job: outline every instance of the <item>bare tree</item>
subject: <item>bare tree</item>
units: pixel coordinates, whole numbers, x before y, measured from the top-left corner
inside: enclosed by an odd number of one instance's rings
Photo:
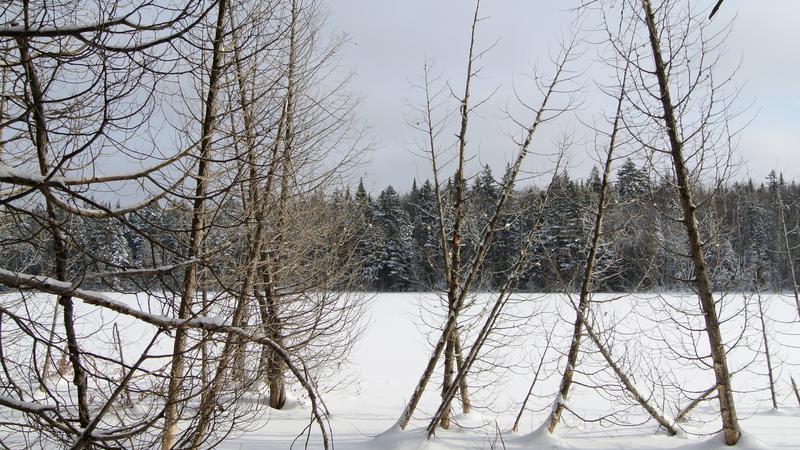
[[[548,431],[553,434],[566,407],[566,402],[576,371],[584,328],[594,346],[622,384],[624,390],[662,426],[674,435],[674,428],[650,403],[634,385],[629,375],[613,357],[607,346],[607,341],[602,339],[587,320],[591,317],[590,309],[592,293],[597,277],[598,254],[604,234],[604,224],[605,214],[612,196],[610,181],[612,165],[616,158],[615,154],[626,142],[623,126],[623,109],[629,66],[625,65],[618,76],[620,83],[618,93],[615,97],[616,107],[609,132],[604,133],[609,142],[604,154],[603,169],[597,193],[596,206],[593,215],[593,222],[581,278],[578,302],[572,304],[576,314],[566,362],[556,399],[547,422]],[[567,289],[569,284],[562,282]]]
[[[320,13],[317,3],[292,1],[288,4],[289,21],[285,54],[279,57],[285,61],[283,100],[274,139],[264,160],[254,164],[270,167],[262,182],[263,190],[250,191],[249,203],[257,208],[253,219],[257,229],[264,229],[260,251],[250,254],[256,277],[241,294],[254,295],[261,326],[276,342],[282,342],[292,354],[302,358],[308,371],[320,370],[344,359],[359,332],[358,322],[363,296],[347,292],[353,290],[360,263],[358,256],[348,246],[358,231],[357,227],[348,227],[353,211],[345,205],[337,211],[329,195],[360,155],[364,147],[362,132],[353,119],[353,101],[340,82],[326,72],[333,67],[332,56],[338,46],[338,42],[317,51]],[[281,409],[286,399],[285,365],[270,349],[263,347],[260,353],[256,377],[268,383],[271,407]],[[322,90],[317,86],[330,82],[331,91]]]
[[[262,22],[253,23],[252,13],[232,22],[232,58],[226,67],[226,97],[233,113],[224,138],[232,140],[217,163],[232,162],[236,176],[215,188],[242,205],[244,222],[237,222],[247,239],[241,267],[224,273],[211,269],[222,294],[214,302],[229,309],[234,326],[259,330],[281,349],[262,343],[254,346],[241,336],[228,335],[218,349],[219,355],[210,369],[207,384],[201,385],[199,414],[183,441],[194,447],[210,444],[206,431],[218,428],[218,422],[237,413],[215,407],[219,398],[249,392],[259,394],[261,382],[265,380],[272,408],[282,408],[286,401],[287,375],[295,376],[283,355],[290,355],[316,390],[317,379],[331,364],[344,358],[358,335],[362,296],[345,292],[352,282],[358,259],[343,249],[353,233],[342,224],[348,220],[346,209],[337,214],[329,205],[329,190],[360,156],[362,136],[353,119],[353,102],[341,81],[327,75],[337,43],[318,51],[320,13],[316,2],[291,1],[278,6],[274,17],[281,18],[277,36],[261,37]],[[275,48],[272,54],[249,53],[252,48]],[[255,110],[270,119],[257,125]],[[259,322],[251,323],[250,311],[258,311]],[[318,406],[312,397],[314,413],[321,426]],[[318,86],[333,81],[329,91]],[[206,270],[220,264],[205,263]],[[217,209],[226,205],[217,199]],[[323,427],[323,440],[329,439]],[[244,40],[255,41],[244,46]]]
[[[282,378],[296,381],[311,401],[311,417],[321,428],[325,447],[331,443],[315,378],[346,353],[357,336],[361,296],[331,292],[350,285],[357,260],[346,244],[352,237],[347,210],[331,206],[331,192],[358,157],[363,136],[354,123],[351,97],[343,87],[346,79],[324,78],[334,48],[319,49],[319,11],[314,2],[291,2],[289,16],[272,14],[281,4],[222,0],[189,2],[179,8],[157,2],[130,5],[102,4],[93,9],[76,3],[27,2],[4,6],[3,16],[12,20],[1,28],[4,81],[14,73],[21,82],[3,85],[0,143],[0,213],[23,239],[7,245],[31,247],[31,258],[0,270],[0,283],[14,290],[0,308],[0,347],[3,370],[3,431],[14,430],[7,445],[59,443],[74,448],[212,446],[256,409],[236,403],[257,381],[258,354],[269,353]],[[280,339],[263,324],[249,322],[248,308],[256,304],[266,247],[285,240],[284,257],[292,263],[269,267],[294,274],[276,287],[285,305]],[[84,231],[100,223],[115,227],[115,237],[139,241],[143,266],[134,266],[130,259],[102,254]],[[116,314],[148,340],[128,351],[125,333],[109,320],[92,323],[84,317],[99,311]],[[121,174],[104,175],[115,156],[144,168]],[[286,101],[288,60],[296,61],[296,100]],[[143,293],[135,300],[98,293],[93,288]],[[112,349],[94,349],[95,334],[111,333]],[[140,199],[126,206],[109,206],[133,188]],[[271,208],[283,203],[280,238]],[[176,148],[165,147],[164,124],[174,133]],[[243,230],[248,245],[225,236]],[[192,418],[185,406],[198,403],[200,415]],[[287,42],[299,42],[297,52],[285,51]],[[129,407],[136,396],[144,414]],[[72,377],[67,387],[54,378]],[[315,86],[324,79],[330,90]]]
[[[553,96],[572,93],[564,85],[572,80],[574,75],[565,67],[575,59],[575,40],[565,45],[559,58],[553,61],[556,68],[552,81],[539,86],[543,99],[540,105],[535,107],[524,105],[535,115],[528,125],[519,124],[522,130],[513,162],[500,187],[500,194],[481,227],[481,231],[468,259],[463,261],[463,245],[466,171],[467,151],[467,136],[471,114],[476,106],[471,106],[471,83],[478,70],[476,63],[486,51],[476,51],[476,31],[479,20],[480,2],[477,1],[472,19],[467,67],[463,94],[459,98],[459,124],[454,158],[456,165],[450,201],[446,201],[441,181],[441,164],[442,152],[436,139],[441,131],[442,123],[433,117],[436,99],[430,85],[429,71],[427,65],[423,85],[426,95],[426,103],[420,110],[422,117],[420,129],[426,136],[425,152],[433,170],[439,240],[442,251],[442,266],[447,285],[447,315],[427,365],[397,424],[401,429],[407,426],[430,379],[433,375],[441,355],[445,355],[441,402],[428,427],[430,437],[437,427],[448,428],[450,424],[451,404],[457,393],[461,393],[463,410],[468,413],[470,407],[466,385],[467,376],[496,324],[526,260],[527,250],[522,250],[508,270],[509,275],[493,304],[489,305],[486,316],[479,318],[480,330],[466,356],[462,355],[458,321],[474,286],[478,284],[493,238],[500,227],[500,219],[505,212],[513,193],[513,187],[522,169],[522,163],[529,154],[534,135],[541,124],[552,120],[574,106],[571,98],[565,106],[554,107],[549,104]],[[535,224],[528,234],[528,250],[537,230]]]
[[[758,280],[756,282],[757,290],[755,295],[758,308],[758,315],[762,340],[762,344],[764,348],[764,354],[766,362],[769,385],[770,396],[773,407],[776,411],[778,408],[777,398],[775,384],[775,379],[773,369],[772,355],[770,352],[769,338],[768,337],[764,307]]]
[[[733,396],[724,340],[720,329],[720,321],[706,257],[707,252],[698,219],[696,197],[701,174],[716,170],[717,182],[728,175],[730,158],[725,140],[718,137],[728,132],[726,107],[730,100],[723,95],[722,86],[715,84],[714,43],[703,34],[704,22],[694,15],[689,3],[667,0],[655,4],[648,0],[638,2],[624,1],[620,4],[628,13],[619,17],[625,28],[608,25],[610,42],[621,57],[628,60],[636,70],[626,101],[639,112],[639,118],[631,117],[626,126],[651,156],[668,167],[674,194],[679,207],[679,221],[683,226],[688,242],[688,255],[691,262],[691,285],[696,290],[704,323],[704,332],[708,341],[711,361],[708,365],[715,377],[725,442],[731,446],[738,441],[740,434]]]
[[[222,61],[222,48],[227,12],[227,0],[219,0],[212,48],[212,59],[204,107],[205,114],[202,123],[195,188],[189,242],[188,256],[190,260],[200,258],[206,227],[206,200],[209,178],[209,168],[213,135],[216,124],[217,99]],[[176,442],[178,419],[178,399],[183,378],[184,362],[184,354],[186,350],[186,338],[184,330],[177,329],[174,341],[164,417],[164,431],[161,446],[162,450],[171,450]],[[177,312],[178,319],[185,319],[191,316],[196,294],[198,264],[193,262],[188,265],[184,274],[183,287]],[[240,325],[234,320],[234,326]]]
[[[443,192],[441,187],[435,138],[437,133],[432,113],[431,95],[427,81],[428,75],[426,66],[426,82],[425,86],[427,99],[425,113],[426,133],[428,134],[430,157],[433,173],[437,213],[439,243],[442,249],[442,261],[444,277],[447,281],[447,319],[446,324],[414,392],[398,422],[401,429],[406,427],[435,369],[442,352],[446,353],[442,394],[451,387],[454,370],[458,315],[461,306],[458,301],[461,294],[462,279],[461,240],[461,224],[463,214],[467,133],[471,109],[470,103],[470,88],[474,74],[473,63],[480,55],[475,53],[475,40],[480,8],[480,0],[476,0],[471,27],[466,79],[464,85],[464,93],[460,100],[460,128],[458,133],[457,166],[454,178],[454,190],[452,207],[453,223],[449,241]],[[448,429],[450,412],[448,401],[443,426]]]
[[[9,20],[2,26],[4,73],[13,73],[21,81],[13,85],[3,84],[4,109],[2,127],[4,134],[2,162],[3,212],[36,223],[30,242],[41,236],[52,247],[53,267],[38,267],[40,273],[69,285],[85,279],[111,279],[115,275],[76,273],[73,254],[88,254],[113,271],[125,271],[125,262],[105,260],[77,243],[79,238],[70,229],[71,224],[86,218],[111,220],[139,232],[124,217],[128,213],[158,200],[164,194],[149,196],[144,201],[124,207],[112,208],[92,199],[91,192],[105,189],[118,190],[127,183],[141,186],[158,179],[159,171],[178,159],[181,152],[149,168],[116,175],[98,175],[96,162],[113,150],[127,156],[146,154],[147,139],[125,141],[139,130],[145,137],[154,108],[153,96],[158,82],[168,64],[162,62],[170,43],[190,29],[208,13],[203,2],[188,2],[182,10],[155,3],[118,8],[113,5],[99,5],[89,14],[77,3],[26,2],[4,5],[3,16]],[[55,413],[64,424],[77,423],[82,431],[72,425],[50,426],[41,439],[72,440],[69,436],[78,436],[78,448],[97,440],[91,433],[118,395],[102,396],[103,407],[97,409],[89,392],[103,376],[103,356],[81,348],[82,333],[76,317],[76,304],[68,290],[60,291],[47,332],[39,339],[39,317],[33,317],[21,310],[6,310],[21,335],[29,337],[32,346],[45,345],[46,351],[41,373],[37,367],[24,383],[37,379],[45,398],[57,405],[46,414]],[[61,353],[59,342],[62,336],[67,340],[66,353],[72,375],[69,393],[59,392],[48,386],[52,353]],[[24,286],[6,277],[5,285],[18,289]],[[120,381],[123,386],[138,366],[125,368],[130,372]],[[13,395],[24,398],[27,392],[19,387]],[[151,270],[158,274],[175,268]],[[49,253],[48,247],[39,247],[37,251]],[[147,22],[140,17],[158,17]],[[59,325],[56,312],[62,311]],[[71,420],[73,410],[78,418]]]

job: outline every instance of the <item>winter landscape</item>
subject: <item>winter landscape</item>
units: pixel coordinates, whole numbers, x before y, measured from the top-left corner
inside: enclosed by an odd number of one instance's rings
[[[800,449],[800,159],[797,155],[800,91],[796,79],[799,3],[783,0],[760,6],[732,0],[606,0],[551,2],[508,1],[370,2],[303,0],[72,1],[27,0],[0,5],[0,448],[15,449],[547,449]]]

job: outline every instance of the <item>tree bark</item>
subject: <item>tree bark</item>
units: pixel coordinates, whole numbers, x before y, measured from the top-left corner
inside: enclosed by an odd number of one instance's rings
[[[471,411],[471,405],[466,377],[461,377],[459,384],[460,399],[462,406],[462,414],[469,414]],[[454,346],[456,361],[456,368],[459,372],[463,369],[464,365],[461,342],[456,328],[453,332]]]
[[[759,315],[759,319],[761,327],[761,331],[767,367],[767,371],[769,382],[769,387],[773,409],[777,410],[778,407],[773,369],[768,338],[766,330],[766,321],[763,308],[763,301],[761,295],[758,278],[756,281],[756,286],[757,292],[756,292]]]
[[[441,394],[444,402],[448,400],[445,397],[446,393],[450,388],[453,382],[453,378],[455,370],[454,367],[455,352],[454,345],[453,333],[451,332],[447,341],[445,351],[444,371],[443,376],[442,390]],[[446,429],[450,429],[450,418],[452,411],[448,401],[448,405],[444,411],[441,418],[440,423],[441,428]]]
[[[661,96],[660,100],[663,110],[663,117],[665,121],[683,216],[682,221],[687,233],[694,270],[695,284],[703,313],[717,387],[724,438],[727,445],[736,445],[741,435],[734,403],[730,372],[728,368],[727,359],[706,264],[704,251],[696,216],[696,206],[693,200],[692,186],[683,153],[683,143],[679,135],[675,109],[671,98],[666,64],[661,53],[660,40],[650,0],[642,0],[645,19],[647,23],[650,44],[653,55],[655,73],[657,77]]]
[[[556,403],[550,415],[548,422],[548,433],[554,433],[565,407],[564,402],[569,394],[579,356],[584,320],[591,301],[591,286],[594,276],[597,253],[600,242],[607,199],[607,193],[616,144],[622,116],[622,107],[625,96],[625,82],[627,78],[627,68],[626,68],[617,101],[615,117],[613,123],[600,186],[589,250],[587,255],[580,288],[580,298],[573,329],[573,333],[561,382]]]
[[[47,127],[47,121],[44,108],[44,92],[29,50],[28,39],[25,35],[21,35],[16,38],[22,64],[30,91],[31,102],[30,107],[33,113],[35,126],[34,130],[37,158],[41,176],[49,176],[49,167],[47,159],[47,151],[49,143]],[[73,382],[77,391],[79,423],[84,427],[88,426],[90,421],[88,405],[87,378],[81,362],[81,353],[74,325],[74,304],[71,296],[67,294],[58,295],[58,305],[62,306],[65,332],[67,339],[68,356],[73,369]],[[53,239],[53,248],[55,264],[55,278],[61,281],[67,281],[68,250],[66,242],[60,228],[61,221],[57,214],[52,193],[46,184],[40,188],[45,198],[48,228]],[[25,23],[27,29],[29,24]]]
[[[219,81],[222,63],[222,43],[224,32],[224,23],[227,7],[227,0],[219,0],[212,54],[212,62],[207,95],[205,101],[205,111],[201,131],[200,152],[198,156],[198,166],[188,253],[187,257],[191,260],[197,258],[200,254],[205,234],[205,199],[208,187],[209,158],[211,151],[212,137],[216,124],[216,107]],[[172,360],[164,414],[164,430],[161,443],[161,450],[171,450],[175,445],[179,415],[179,401],[184,369],[184,353],[186,349],[186,330],[178,328],[175,334],[172,355]],[[196,291],[198,264],[193,263],[187,266],[177,315],[178,319],[187,319],[190,315]]]
[[[284,377],[284,367],[283,362],[274,351],[269,351],[265,354],[264,363],[264,371],[269,389],[270,407],[276,409],[282,409],[285,404],[286,397]],[[265,331],[270,338],[281,346],[283,345],[281,335],[281,324],[280,317],[277,306],[279,299],[275,291],[275,285],[271,273],[267,272],[264,276],[265,287],[264,302],[264,306],[265,318],[264,316]]]

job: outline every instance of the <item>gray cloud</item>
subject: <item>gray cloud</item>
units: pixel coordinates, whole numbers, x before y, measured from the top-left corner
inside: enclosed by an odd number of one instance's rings
[[[350,41],[340,52],[342,65],[354,68],[353,88],[364,97],[361,112],[379,142],[368,163],[361,170],[368,187],[376,191],[391,183],[403,191],[409,187],[412,177],[423,179],[430,175],[426,162],[412,153],[417,135],[406,123],[411,112],[406,103],[420,98],[409,82],[420,74],[426,57],[435,59],[437,69],[456,86],[463,77],[472,4],[463,0],[419,0],[389,1],[337,0],[330,3],[330,27],[349,34]],[[732,68],[742,62],[735,81],[742,87],[740,106],[753,105],[744,117],[756,117],[741,135],[740,154],[746,163],[739,171],[741,176],[751,176],[758,182],[773,168],[778,167],[790,178],[800,177],[800,81],[796,75],[800,69],[800,29],[795,25],[800,18],[800,3],[795,0],[775,0],[768,2],[728,0],[714,20],[721,23],[736,18],[727,43],[726,65]],[[488,163],[499,172],[509,157],[508,125],[498,118],[503,107],[512,103],[515,87],[525,93],[526,76],[537,61],[546,70],[548,57],[557,46],[559,35],[568,27],[574,15],[569,11],[578,1],[536,2],[525,0],[483,2],[479,38],[482,46],[497,43],[485,59],[476,92],[488,92],[499,86],[499,91],[480,111],[480,117],[469,143],[479,152],[477,163]],[[538,149],[552,148],[563,130],[568,131],[578,126],[574,119],[563,121],[540,136]],[[585,177],[593,161],[580,144],[573,152],[570,170],[578,177]],[[530,162],[533,167],[547,163],[541,159]]]

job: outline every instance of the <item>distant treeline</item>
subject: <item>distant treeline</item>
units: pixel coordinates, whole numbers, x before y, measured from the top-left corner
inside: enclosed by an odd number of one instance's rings
[[[784,290],[792,288],[790,257],[797,263],[800,217],[800,186],[794,181],[786,182],[781,174],[773,172],[763,181],[732,182],[722,186],[700,188],[698,208],[713,282],[717,290]],[[601,175],[595,167],[587,178],[578,180],[560,172],[549,187],[517,188],[499,223],[482,271],[479,287],[484,290],[499,288],[518,256],[530,229],[537,228],[526,258],[521,263],[526,270],[516,286],[520,290],[549,292],[577,288],[594,216]],[[349,248],[360,260],[359,288],[371,291],[423,291],[444,285],[435,189],[431,181],[414,182],[410,192],[400,193],[389,185],[376,196],[370,195],[360,182],[357,189],[332,192],[323,200],[329,210],[344,214],[352,236]],[[617,171],[604,224],[599,260],[600,272],[595,291],[640,291],[658,289],[685,289],[684,281],[692,276],[692,266],[686,255],[685,233],[676,219],[680,214],[670,180],[653,180],[645,170],[628,159]],[[155,203],[125,217],[130,226],[123,226],[118,220],[69,217],[66,228],[77,244],[69,271],[74,276],[180,263],[185,253],[190,220],[189,205]],[[4,224],[0,230],[0,252],[7,268],[32,274],[48,273],[49,259],[41,249],[49,247],[43,224],[29,217],[27,223]],[[475,251],[487,218],[492,215],[501,185],[487,165],[469,184],[462,252],[467,265]],[[230,203],[213,213],[215,227],[207,238],[220,253],[215,258],[241,259],[245,251],[237,235],[243,214],[241,205]],[[137,286],[127,279],[113,281],[113,288],[136,290]],[[441,202],[448,202],[451,183],[444,180]],[[86,282],[87,286],[102,287],[108,277]],[[450,239],[449,224],[445,223],[445,239]],[[172,282],[181,283],[179,270]]]

